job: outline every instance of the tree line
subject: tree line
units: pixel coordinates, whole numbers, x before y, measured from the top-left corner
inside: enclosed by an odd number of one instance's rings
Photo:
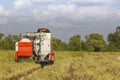
[[[86,40],[81,40],[81,36],[78,34],[71,37],[70,38],[68,43],[66,43],[60,40],[61,39],[52,38],[52,46],[54,50],[64,50],[77,51],[81,51],[96,52],[116,52],[120,51],[120,26],[119,26],[115,29],[117,30],[113,33],[109,33],[107,38],[107,42],[105,42],[105,41],[102,34],[96,33],[91,33],[91,34],[86,36],[85,39]]]
[[[96,33],[91,33],[91,34],[86,36],[85,39],[86,40],[82,40],[80,35],[78,34],[75,35],[71,37],[70,38],[68,42],[69,43],[66,43],[61,40],[54,37],[53,37],[51,41],[51,45],[53,50],[62,51],[68,50],[71,51],[81,51],[96,52],[109,52],[107,51],[111,52],[114,51],[112,52],[116,52],[120,51],[120,26],[119,26],[115,29],[117,30],[113,33],[109,33],[107,38],[107,42],[105,42],[105,41],[102,34]],[[9,50],[14,50],[15,48],[15,43],[18,41],[20,41],[21,37],[20,35],[10,35],[6,36],[2,33],[0,33],[0,49]]]

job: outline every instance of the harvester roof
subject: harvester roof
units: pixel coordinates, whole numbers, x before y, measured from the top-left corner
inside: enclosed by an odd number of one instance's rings
[[[37,31],[37,33],[42,32],[50,33],[50,30],[47,28],[39,28]]]

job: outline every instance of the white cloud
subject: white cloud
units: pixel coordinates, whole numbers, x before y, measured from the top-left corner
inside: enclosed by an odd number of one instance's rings
[[[75,9],[76,11],[76,6],[74,5],[55,5],[51,4],[47,6],[46,7],[44,10],[39,10],[39,7],[38,9],[34,9],[33,11],[33,15],[34,15],[37,21],[42,21],[40,20],[44,21],[48,21],[51,20],[49,21],[61,18],[62,20],[63,18],[66,19],[64,18],[68,19],[72,19],[73,15],[75,15],[76,14]]]
[[[118,0],[65,0],[69,2],[64,2],[64,0],[61,1],[53,0],[14,0],[13,5],[14,6],[6,10],[4,7],[5,6],[0,5],[0,17],[3,16],[0,19],[0,24],[7,24],[7,25],[4,26],[9,27],[13,27],[13,29],[18,29],[16,32],[18,31],[22,32],[24,30],[19,30],[18,27],[19,25],[19,28],[24,27],[25,27],[24,32],[26,28],[27,30],[29,26],[31,30],[36,27],[44,25],[48,27],[50,26],[54,26],[52,28],[56,29],[55,32],[55,33],[61,29],[61,31],[68,33],[69,32],[72,32],[72,35],[75,31],[77,33],[81,33],[85,35],[87,33],[101,30],[101,32],[104,31],[104,30],[106,26],[106,30],[110,31],[108,26],[113,27],[111,26],[115,27],[120,24],[120,12],[118,3],[117,2],[117,6],[110,5],[113,4]],[[98,6],[98,3],[100,3],[100,6]],[[8,23],[10,24],[8,25],[7,22]],[[113,29],[112,27],[111,31]],[[68,32],[66,32],[67,29]],[[15,25],[18,24],[17,26]],[[57,36],[59,36],[58,34]],[[102,4],[104,5],[101,5]]]
[[[56,0],[15,0],[14,3],[14,7],[6,13],[10,14],[8,15],[11,16],[16,16],[18,21],[17,22],[27,21],[28,22],[29,22],[31,17],[32,19],[33,20],[38,22],[43,21],[43,22],[47,21],[50,22],[51,20],[60,21],[60,23],[67,24],[79,24],[89,22],[103,21],[104,23],[104,21],[112,19],[115,15],[116,17],[120,15],[120,11],[115,11],[117,10],[110,8],[112,7],[104,6],[78,6],[75,4],[50,4]],[[39,5],[36,7],[32,4],[35,2],[41,3],[52,2],[47,5]],[[91,2],[108,2],[112,0],[110,0],[91,0]],[[85,2],[89,2],[89,0],[72,0],[67,3],[72,2],[78,2],[76,1],[81,2],[79,1]],[[0,14],[3,14],[7,11],[5,11],[3,6],[0,6]],[[24,9],[25,7],[25,11]]]
[[[21,22],[23,19],[23,22],[26,21],[30,22],[29,21],[31,17],[33,21],[34,20],[41,22],[39,21],[48,21],[48,22],[52,20],[62,21],[63,23],[64,25],[65,23],[65,22],[70,24],[74,24],[79,23],[80,25],[83,21],[83,23],[88,22],[101,21],[105,21],[110,19],[114,17],[112,16],[119,16],[119,14],[115,12],[115,10],[110,7],[106,6],[77,6],[76,4],[50,4],[56,1],[54,0],[15,0],[14,3],[14,8],[9,11],[12,16],[14,15],[18,17],[18,22]],[[72,0],[68,1],[68,3],[71,2],[98,2],[102,3],[106,2],[110,2],[113,0],[90,0],[92,1],[88,0]],[[42,3],[42,6],[37,4],[37,8],[35,5],[37,3]],[[46,5],[44,3],[50,3]],[[15,11],[14,9],[15,7]],[[25,11],[24,9],[25,7]],[[25,17],[26,16],[28,17]]]
[[[56,1],[54,0],[15,0],[14,3],[14,8],[17,9],[27,8],[31,6],[32,6],[37,3],[37,4],[40,3],[44,3],[42,4],[49,3],[54,3]]]
[[[87,18],[92,19],[92,18],[96,19],[94,18],[99,19],[103,19],[109,16],[109,18],[112,13],[110,9],[106,7],[98,7],[92,6],[94,7],[86,7],[78,8],[78,14],[76,14],[76,18],[81,18],[81,20],[84,20],[84,17],[86,19]]]
[[[70,2],[109,2],[114,0],[70,0]]]
[[[17,9],[25,8],[31,6],[31,1],[29,0],[15,0],[14,3],[14,8]]]
[[[119,0],[70,0],[69,3],[78,4],[83,4],[83,5],[87,4],[91,5],[89,4],[93,5],[93,4],[97,6],[101,5],[110,5],[115,3]],[[98,4],[99,4],[100,5],[98,5]]]
[[[91,24],[92,26],[92,24],[96,24],[98,25],[102,23],[106,24],[112,21],[114,22],[116,19],[114,18],[118,18],[119,14],[117,13],[119,12],[114,9],[110,7],[106,6],[88,6],[90,7],[86,6],[77,6],[74,4],[66,4],[68,5],[60,4],[59,5],[53,4],[49,4],[47,7],[46,5],[44,9],[38,9],[40,8],[33,9],[33,11],[32,12],[35,19],[35,20],[39,22],[43,22],[44,24],[55,25],[57,26],[55,27],[60,27],[61,25],[61,28],[66,26],[67,27],[73,27],[75,25],[80,27],[81,26],[87,26]],[[50,22],[53,21],[52,23]]]
[[[6,10],[4,8],[1,4],[0,6],[0,15],[5,15]]]
[[[5,18],[0,18],[0,24],[6,24],[7,23],[7,19]]]
[[[0,24],[6,24],[7,22],[7,18],[5,16],[7,15],[7,11],[5,10],[4,6],[0,5]]]
[[[56,1],[54,0],[31,0],[32,2],[43,3],[52,3]]]
[[[69,20],[72,20],[73,22],[77,22],[90,20],[93,21],[100,20],[109,19],[109,17],[114,16],[114,12],[111,8],[107,7],[98,7],[94,6],[88,7],[78,7],[72,4],[68,4],[70,5],[50,5],[48,6],[48,10],[46,10],[46,12],[48,15],[53,17],[54,18],[60,18],[64,20],[64,19]],[[66,21],[68,22],[70,21]]]
[[[69,18],[76,13],[74,11],[76,10],[76,6],[74,5],[49,5],[48,8],[48,12],[49,10],[48,14],[50,11],[50,15],[51,14],[55,17],[59,17],[59,15],[62,19],[62,17],[65,18]]]

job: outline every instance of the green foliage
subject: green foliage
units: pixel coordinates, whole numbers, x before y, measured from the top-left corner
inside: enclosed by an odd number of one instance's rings
[[[81,36],[79,35],[74,35],[76,36],[72,36],[69,41],[68,48],[69,50],[76,51],[80,51],[81,49]]]
[[[87,51],[87,46],[86,42],[82,40],[81,43],[81,50],[86,51]]]
[[[113,33],[110,33],[108,36],[109,48],[110,51],[112,49],[114,51],[120,51],[120,27],[119,26],[115,29],[117,30]]]
[[[15,42],[20,40],[20,36],[16,35],[9,35],[5,37],[4,36],[1,37],[4,37],[4,38],[0,40],[0,49],[10,50],[14,50],[15,48]]]
[[[95,51],[93,46],[87,46],[87,50],[86,51],[90,52],[94,52]]]
[[[52,38],[51,45],[52,43],[52,49],[55,50],[59,50],[57,51],[62,50],[66,50],[67,48],[67,44],[66,43],[61,41],[61,40],[56,38]]]
[[[86,43],[88,48],[88,51],[94,51],[92,50],[96,51],[94,52],[105,51],[106,45],[102,35],[97,33],[93,33],[87,36],[86,37],[86,41],[87,39]],[[90,48],[90,49],[89,50],[89,48]]]
[[[3,38],[4,34],[2,33],[0,33],[0,40]]]
[[[85,41],[81,40],[81,36],[78,34],[70,37],[68,44],[64,42],[59,39],[55,38],[52,38],[51,43],[53,51],[54,50],[61,51],[65,50],[78,51],[82,51],[80,50],[84,51],[93,52],[108,51],[112,52],[113,51],[120,51],[120,26],[119,26],[115,29],[117,30],[113,33],[110,33],[108,36],[107,41],[108,39],[109,44],[106,44],[104,39],[103,36],[103,35],[97,33],[93,33],[89,35],[86,36],[86,40]],[[2,33],[0,33],[0,49],[10,50],[14,50],[15,46],[15,42],[19,41],[21,37],[19,36],[21,35],[12,35],[4,36],[4,34]],[[28,37],[32,40],[34,40],[35,37]]]
[[[115,45],[111,44],[110,44],[107,49],[109,49],[106,51],[113,52],[119,51],[119,49],[117,49]]]

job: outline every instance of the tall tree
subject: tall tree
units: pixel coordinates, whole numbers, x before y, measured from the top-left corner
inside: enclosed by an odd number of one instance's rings
[[[68,48],[69,50],[76,51],[80,51],[81,49],[81,36],[77,34],[77,35],[72,36],[69,41]]]
[[[20,36],[16,35],[9,35],[7,36],[3,39],[0,41],[0,49],[13,50],[15,49],[15,42],[20,40]]]
[[[55,38],[52,38],[52,49],[55,50],[66,50],[67,48],[67,44],[59,39]]]
[[[113,33],[110,33],[108,36],[109,48],[109,49],[112,49],[114,51],[120,51],[120,26],[119,26],[115,29],[117,30]],[[111,48],[111,47],[112,47],[113,48]]]
[[[86,41],[87,45],[88,51],[95,51],[96,52],[101,51],[105,51],[106,45],[106,44],[102,35],[97,33],[93,33],[87,36],[86,37],[87,43]]]
[[[2,33],[0,33],[0,41],[4,36],[4,34]]]

